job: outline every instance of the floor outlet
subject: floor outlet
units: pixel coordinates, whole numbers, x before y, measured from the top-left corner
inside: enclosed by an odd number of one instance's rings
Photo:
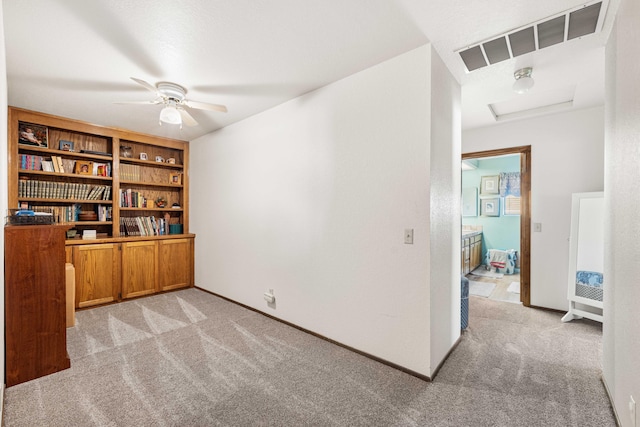
[[[273,289],[269,289],[268,291],[264,293],[264,300],[271,304],[275,303],[275,298],[274,294]]]

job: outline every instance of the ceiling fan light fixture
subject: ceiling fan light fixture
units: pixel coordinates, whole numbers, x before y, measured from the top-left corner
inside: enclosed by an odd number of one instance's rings
[[[519,94],[522,94],[527,92],[533,87],[535,82],[531,76],[533,71],[532,67],[525,67],[514,72],[515,81],[512,87],[515,92]]]
[[[175,105],[170,105],[165,106],[161,111],[159,119],[161,125],[162,122],[170,124],[175,124],[182,125],[182,118],[178,110]]]

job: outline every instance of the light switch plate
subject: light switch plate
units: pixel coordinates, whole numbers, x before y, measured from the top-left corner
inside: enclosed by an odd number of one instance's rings
[[[413,244],[413,229],[405,229],[404,234],[404,243],[407,244]]]

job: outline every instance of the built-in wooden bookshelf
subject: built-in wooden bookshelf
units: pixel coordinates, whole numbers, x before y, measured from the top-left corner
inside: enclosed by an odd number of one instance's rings
[[[76,307],[85,307],[182,287],[193,286],[194,235],[189,232],[189,142],[142,134],[117,128],[111,128],[9,106],[8,135],[8,208],[25,208],[53,213],[56,223],[64,224],[77,231],[76,236],[66,238],[66,261],[74,264],[76,273]],[[90,240],[81,239],[85,230],[95,230],[98,238]]]
[[[34,210],[54,212],[57,222],[69,224],[78,231],[78,239],[85,229],[96,229],[98,236],[103,238],[128,236],[125,220],[138,217],[153,217],[158,228],[151,230],[152,235],[169,234],[169,224],[182,224],[182,234],[188,234],[188,142],[163,138],[94,125],[78,121],[11,107],[9,111],[9,178],[8,203],[10,208],[26,207]],[[42,145],[21,138],[21,133],[33,128]],[[169,222],[161,231],[159,225],[167,217]],[[93,211],[97,214],[96,219],[87,219]],[[62,171],[55,163],[61,159]],[[146,230],[139,230],[144,236]],[[80,218],[79,212],[86,213]],[[131,236],[138,234],[132,230]],[[84,173],[80,168],[86,166]]]

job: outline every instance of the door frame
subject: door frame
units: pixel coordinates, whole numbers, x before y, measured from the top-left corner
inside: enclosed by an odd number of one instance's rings
[[[501,156],[503,155],[520,154],[521,192],[520,245],[520,299],[523,305],[527,307],[531,307],[530,280],[531,212],[531,146],[524,146],[514,147],[476,152],[462,154],[462,160]]]

